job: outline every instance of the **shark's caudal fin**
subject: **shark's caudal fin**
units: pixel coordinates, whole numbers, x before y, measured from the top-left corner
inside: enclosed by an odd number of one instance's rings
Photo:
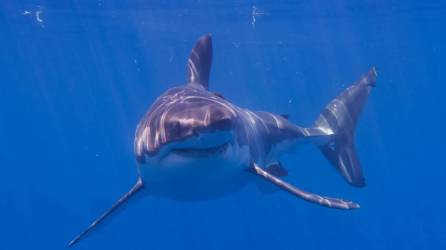
[[[142,189],[144,185],[142,180],[138,178],[138,180],[131,190],[129,191],[123,196],[110,208],[106,211],[98,218],[90,224],[91,225],[79,234],[72,240],[69,242],[68,247],[72,246],[84,238],[89,233],[100,223],[103,221],[110,215],[114,212],[123,204],[130,198],[135,194]]]
[[[375,86],[377,73],[374,67],[369,72],[358,81],[346,89],[326,106],[315,123],[316,127],[328,134],[333,134],[332,138],[329,143],[319,146],[322,152],[330,162],[333,165],[337,168],[350,185],[361,187],[366,185],[362,172],[361,166],[354,145],[354,133],[358,118],[371,90]]]
[[[209,77],[211,68],[212,60],[212,41],[211,36],[212,35],[208,34],[201,37],[196,43],[190,54],[187,65],[187,73],[186,84],[195,84],[200,85],[206,89],[210,88],[209,87]]]

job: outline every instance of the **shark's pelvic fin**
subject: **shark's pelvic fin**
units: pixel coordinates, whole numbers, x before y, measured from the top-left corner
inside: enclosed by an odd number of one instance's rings
[[[369,72],[358,81],[346,89],[326,106],[315,123],[316,127],[325,133],[332,135],[330,141],[326,144],[319,146],[322,152],[330,162],[333,165],[337,168],[350,185],[361,187],[365,185],[365,180],[363,176],[361,166],[354,145],[354,134],[358,118],[367,99],[372,89],[376,84],[376,78],[377,74],[374,67]]]
[[[129,191],[123,196],[110,208],[106,211],[98,218],[90,224],[91,225],[79,234],[72,240],[69,242],[68,247],[71,247],[85,237],[90,232],[100,223],[103,221],[110,215],[119,207],[135,194],[142,189],[144,185],[142,180],[139,177],[136,183],[132,188],[130,191]]]
[[[259,176],[281,188],[286,191],[298,197],[310,202],[323,206],[340,209],[355,209],[360,207],[357,203],[336,198],[325,197],[315,194],[304,191],[284,181],[279,178],[272,175],[260,167],[255,163],[253,163],[250,169],[250,171]]]
[[[274,163],[269,165],[265,168],[265,172],[266,171],[271,174],[278,177],[283,177],[288,175],[288,170],[284,167],[283,166],[280,162],[276,162]]]
[[[201,37],[196,43],[194,47],[191,52],[187,65],[187,75],[186,84],[196,84],[200,85],[206,89],[210,88],[209,87],[209,77],[211,68],[212,60],[212,43],[211,34],[208,34]]]

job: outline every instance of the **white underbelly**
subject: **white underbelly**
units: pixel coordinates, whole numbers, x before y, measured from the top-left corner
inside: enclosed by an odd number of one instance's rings
[[[162,159],[153,158],[145,165],[139,167],[140,174],[144,181],[148,192],[152,195],[164,197],[177,200],[188,201],[196,201],[214,199],[230,194],[239,190],[249,183],[251,175],[245,170],[248,166],[249,162],[249,158],[247,150],[235,150],[231,146],[225,153],[213,155],[193,157],[172,153]]]

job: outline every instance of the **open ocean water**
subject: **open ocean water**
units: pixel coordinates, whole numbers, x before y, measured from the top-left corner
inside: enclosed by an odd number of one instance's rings
[[[304,146],[296,154],[284,156],[282,163],[291,173],[286,179],[300,187],[323,194],[354,200],[361,204],[361,208],[353,211],[332,210],[303,201],[281,191],[266,195],[252,185],[228,197],[207,202],[187,203],[152,197],[148,197],[132,202],[72,249],[204,249],[208,250],[233,249],[446,249],[446,175],[444,159],[445,137],[446,1],[211,1],[29,1],[1,0],[0,8],[0,249],[64,249],[69,241],[133,185],[137,176],[133,147],[134,134],[137,123],[157,96],[170,87],[184,83],[187,57],[197,38],[210,31],[213,36],[214,55],[210,87],[241,107],[287,114],[295,124],[311,126],[322,108],[345,88],[375,65],[378,72],[377,86],[373,91],[363,112],[356,131],[356,144],[367,182],[366,188],[355,188],[348,185],[314,146]]]

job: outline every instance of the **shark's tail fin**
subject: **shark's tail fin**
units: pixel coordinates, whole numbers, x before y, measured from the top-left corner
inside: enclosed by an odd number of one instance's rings
[[[349,184],[360,187],[365,186],[365,181],[362,172],[361,166],[354,145],[354,133],[358,118],[370,92],[375,85],[377,73],[374,67],[369,72],[358,81],[346,89],[326,106],[315,123],[316,127],[328,134],[333,135],[331,140],[326,144],[319,146],[322,152],[332,165],[336,167]]]

